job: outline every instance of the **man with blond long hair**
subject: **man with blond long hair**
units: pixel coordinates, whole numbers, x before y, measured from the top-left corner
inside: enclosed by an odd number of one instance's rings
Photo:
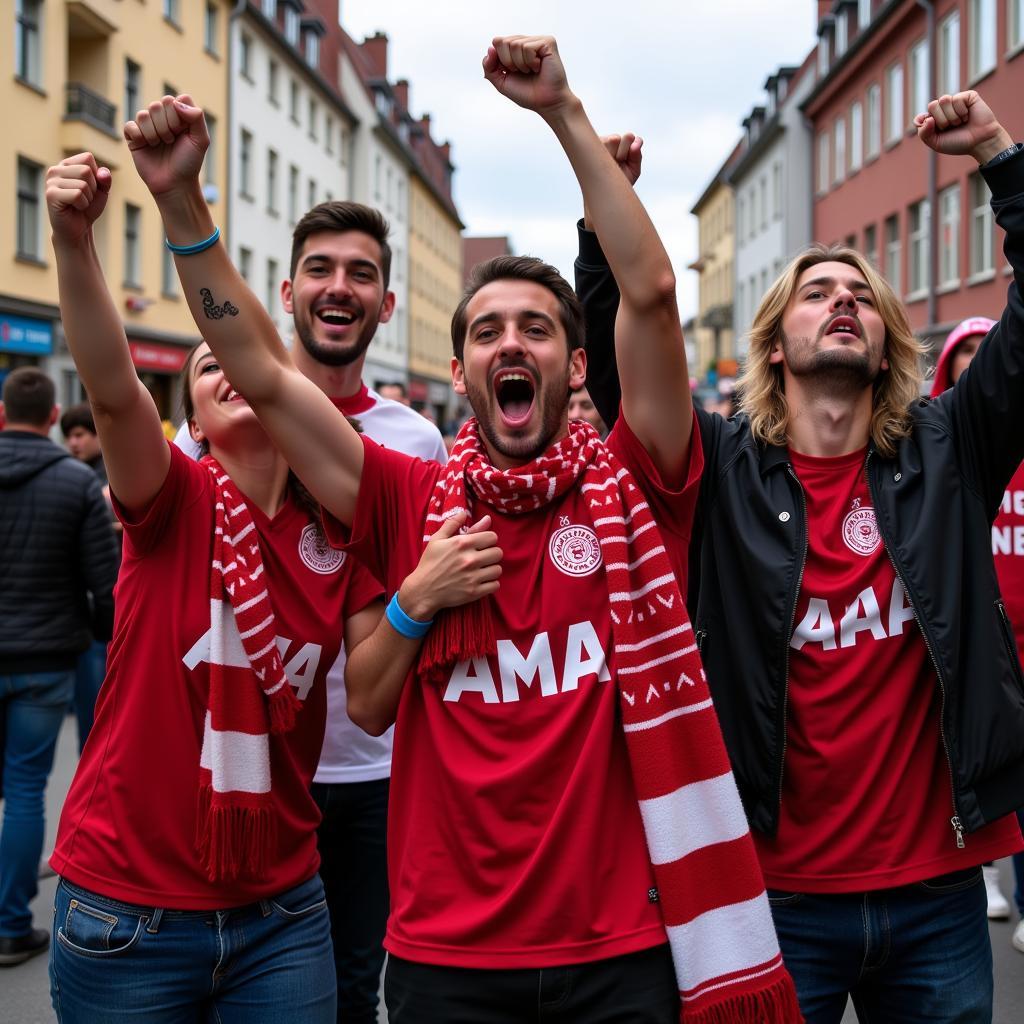
[[[811,1024],[840,1021],[849,994],[862,1020],[991,1021],[992,969],[980,864],[1022,848],[1013,812],[1024,794],[1024,680],[1003,619],[989,545],[990,524],[1024,449],[1019,413],[1024,402],[1024,158],[977,92],[941,97],[915,118],[920,141],[940,153],[971,155],[982,168],[1014,273],[1006,310],[981,347],[971,373],[933,403],[920,402],[920,348],[897,296],[866,260],[848,247],[814,245],[799,256],[765,295],[754,321],[737,417],[696,414],[704,465],[690,565],[691,606],[708,678],[769,889],[784,958],[796,982],[802,1010]],[[576,285],[588,310],[590,360],[599,364],[609,348],[602,325],[615,307],[614,288],[592,239],[583,233]],[[614,419],[616,396],[592,378],[590,391],[603,417]]]

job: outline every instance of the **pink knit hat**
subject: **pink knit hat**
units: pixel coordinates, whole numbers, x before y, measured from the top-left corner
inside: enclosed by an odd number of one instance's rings
[[[931,390],[931,397],[936,397],[952,385],[950,366],[953,354],[961,342],[968,337],[987,334],[998,322],[986,317],[970,317],[958,324],[948,335],[937,363]]]

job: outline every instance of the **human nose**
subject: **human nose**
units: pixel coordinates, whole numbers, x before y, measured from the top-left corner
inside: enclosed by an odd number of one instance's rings
[[[856,297],[852,291],[848,288],[840,286],[833,298],[832,306],[834,310],[839,310],[845,307],[856,310]]]
[[[329,289],[329,294],[334,297],[346,298],[353,294],[351,283],[344,268],[338,268],[331,279]]]
[[[523,340],[517,327],[513,324],[506,325],[499,343],[499,352],[506,357],[522,354],[525,350]]]

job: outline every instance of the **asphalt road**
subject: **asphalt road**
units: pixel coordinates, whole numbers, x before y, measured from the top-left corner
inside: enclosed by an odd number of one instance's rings
[[[14,968],[0,969],[0,1024],[53,1024],[55,1019],[50,1003],[46,956],[41,956]],[[1024,1019],[1024,955],[1014,950],[1009,942],[1016,919],[1015,915],[1009,922],[990,923],[995,969],[995,1003],[994,1024],[1020,1024]],[[77,746],[73,718],[67,718],[60,737],[56,762],[47,793],[47,853],[52,849],[59,811],[72,777],[77,759]],[[40,882],[40,892],[33,906],[35,926],[49,928],[52,918],[52,902],[56,881],[51,877]],[[1008,860],[1000,863],[1003,879],[1003,891],[1008,897],[1012,892],[1012,872]],[[842,1024],[853,1024],[856,1018],[849,1006]],[[387,1024],[382,1004],[381,1024]]]

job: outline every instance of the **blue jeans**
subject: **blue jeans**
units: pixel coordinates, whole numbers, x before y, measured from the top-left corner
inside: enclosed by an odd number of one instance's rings
[[[901,887],[864,893],[825,895],[767,890],[785,963],[793,976],[806,1024],[840,1024],[849,993],[861,1022],[991,1024],[993,997],[992,956],[988,931],[985,890],[980,867]]]
[[[29,905],[38,892],[37,880],[45,833],[44,796],[47,780],[52,768],[57,737],[74,693],[74,670],[55,672],[0,675],[0,716],[3,720],[3,789],[4,805],[3,824],[0,830],[0,937],[18,937],[31,932],[32,920]]]
[[[57,887],[50,957],[51,1000],[60,1024],[178,1024],[207,1021],[226,1024],[335,1024],[336,994],[328,915],[321,881],[315,874],[310,880],[271,899],[224,911],[170,911],[121,903],[61,881]]]
[[[79,753],[81,753],[94,721],[95,706],[99,691],[105,675],[107,651],[107,646],[105,642],[94,641],[87,650],[80,655],[77,663],[74,702],[78,729]]]

